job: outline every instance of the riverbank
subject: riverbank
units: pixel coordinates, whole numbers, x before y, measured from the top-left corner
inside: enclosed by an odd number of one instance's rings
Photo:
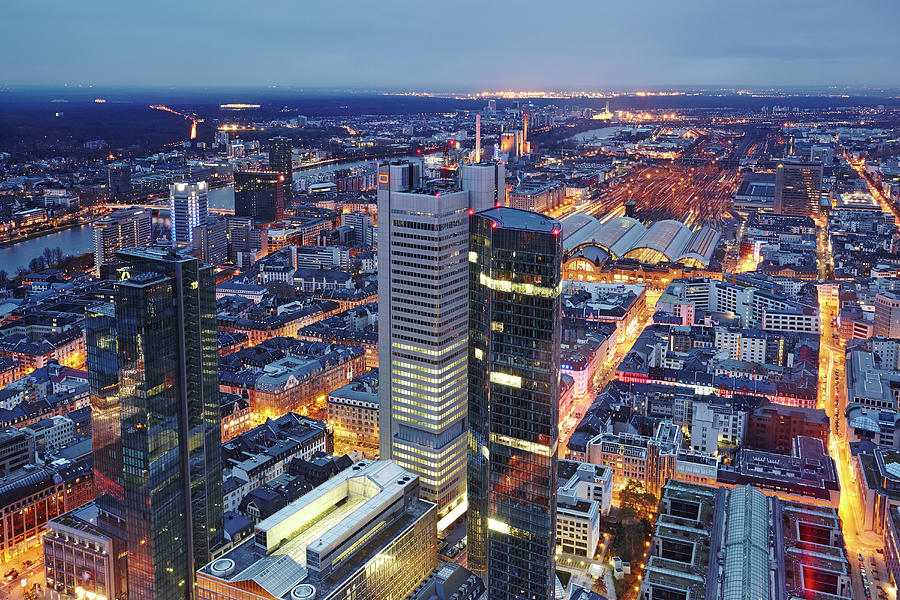
[[[89,225],[94,221],[92,219],[87,222],[74,222],[64,226],[43,230],[22,236],[8,241],[0,242],[0,249],[15,245],[19,243],[58,233],[74,228]]]

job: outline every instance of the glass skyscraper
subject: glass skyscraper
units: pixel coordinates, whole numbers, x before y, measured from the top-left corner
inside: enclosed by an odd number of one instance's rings
[[[283,174],[285,184],[284,194],[285,198],[289,200],[292,196],[293,172],[292,149],[292,143],[289,137],[276,137],[269,140],[269,169]]]
[[[195,570],[210,560],[211,552],[223,537],[223,503],[214,270],[182,251],[138,248],[117,252],[118,265],[113,304],[93,314],[88,327],[88,355],[94,422],[98,504],[122,515],[125,523],[128,558],[128,589],[129,599],[192,598]]]
[[[468,510],[468,567],[487,577],[489,600],[526,599],[550,600],[554,597],[558,419],[560,348],[560,298],[562,243],[559,223],[554,219],[530,211],[501,207],[483,211],[470,217],[469,277]]]
[[[234,172],[235,216],[252,217],[255,221],[268,222],[281,220],[284,215],[284,203],[285,195],[284,174],[276,171],[243,171],[245,172]]]

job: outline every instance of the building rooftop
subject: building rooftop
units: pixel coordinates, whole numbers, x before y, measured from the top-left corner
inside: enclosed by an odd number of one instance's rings
[[[508,207],[496,207],[478,213],[478,215],[493,220],[500,228],[535,231],[545,233],[561,232],[561,224],[555,219],[539,213]]]
[[[391,461],[362,461],[340,473],[262,521],[255,528],[255,536],[203,567],[199,572],[243,587],[257,585],[275,598],[288,598],[292,590],[302,583],[311,583],[324,598],[356,570],[376,556],[381,549],[428,512],[436,508],[433,504],[419,499],[405,500],[406,495],[418,495],[418,478]],[[335,559],[335,569],[329,572],[319,559],[349,542],[359,546],[344,560]],[[374,536],[354,538],[367,531],[379,531]],[[370,528],[372,521],[381,521],[385,524],[380,528]],[[316,556],[316,564],[306,563],[309,556]],[[321,576],[319,569],[326,569]]]

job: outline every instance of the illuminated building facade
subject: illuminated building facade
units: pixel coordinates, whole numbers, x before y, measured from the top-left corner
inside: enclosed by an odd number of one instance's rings
[[[88,600],[127,599],[127,550],[123,535],[124,523],[114,516],[100,510],[96,503],[91,502],[49,521],[43,539],[44,562],[47,597],[53,600],[73,597]]]
[[[284,216],[285,184],[285,174],[275,171],[244,171],[234,173],[235,216],[242,217],[249,217],[261,222],[269,222],[281,220]]]
[[[203,181],[197,182],[183,182],[169,184],[170,197],[171,231],[173,245],[186,244],[193,244],[195,228],[206,224],[208,213],[207,183]]]
[[[560,379],[561,279],[562,240],[558,221],[537,213],[502,207],[479,212],[470,219],[469,344],[468,533],[468,567],[477,573],[487,574],[488,598],[522,598],[547,600],[554,597],[558,421],[558,406]]]
[[[94,493],[90,465],[87,460],[74,461],[62,459],[57,464],[21,469],[0,479],[0,564],[5,564],[17,554],[37,545],[48,521],[91,500]]]
[[[435,504],[419,499],[419,479],[390,460],[357,462],[257,524],[253,536],[201,568],[197,574],[197,597],[201,600],[378,600],[407,598],[437,565],[436,532],[437,516]]]
[[[115,210],[104,218],[94,222],[94,244],[95,274],[100,277],[100,271],[102,266],[113,262],[116,252],[126,248],[147,246],[150,242],[152,230],[150,209],[134,208]]]
[[[389,458],[418,475],[423,498],[436,504],[443,515],[464,500],[466,455],[467,297],[468,284],[467,269],[469,193],[443,184],[416,188],[420,163],[383,164],[379,172],[379,350],[379,418],[380,458]]]
[[[96,408],[93,441],[99,493],[98,505],[124,518],[128,557],[128,593],[130,599],[191,598],[195,565],[206,564],[223,534],[222,472],[214,270],[185,253],[155,249],[130,249],[117,254],[120,263],[113,304],[91,318],[88,353],[92,406]]]

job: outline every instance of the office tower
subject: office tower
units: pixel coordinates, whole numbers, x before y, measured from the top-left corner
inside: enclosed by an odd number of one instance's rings
[[[95,275],[100,276],[102,267],[114,261],[116,252],[122,249],[150,245],[152,229],[152,219],[151,210],[133,207],[114,211],[104,218],[94,222],[94,239]]]
[[[353,228],[354,232],[354,240],[357,245],[369,248],[375,246],[375,236],[374,215],[357,211],[341,214],[341,225]]]
[[[378,181],[377,190],[379,202],[393,191],[402,191],[416,188],[420,185],[424,170],[424,164],[422,159],[415,160],[401,160],[383,163],[378,166]]]
[[[208,215],[207,184],[204,180],[197,182],[181,182],[169,184],[172,243],[176,245],[182,244],[189,245],[193,244],[193,233],[195,228],[206,223]]]
[[[130,197],[132,193],[131,174],[131,169],[130,165],[123,163],[111,163],[107,169],[108,180],[107,191],[107,197],[110,201],[123,202],[127,201]]]
[[[436,532],[437,515],[434,504],[418,498],[419,478],[390,461],[361,461],[342,471],[256,525],[254,535],[198,570],[197,577],[198,597],[208,600],[264,599],[305,600],[382,600],[407,598],[437,565]]]
[[[193,234],[193,246],[198,252],[199,259],[204,263],[216,266],[224,264],[228,259],[228,244],[227,223],[224,217],[210,215],[205,224],[195,227]]]
[[[269,140],[270,144],[269,149],[269,169],[283,174],[285,186],[284,195],[289,201],[292,196],[293,174],[292,145],[291,140],[285,137],[276,137]]]
[[[475,214],[470,220],[469,386],[468,493],[468,568],[486,575],[490,599],[520,598],[549,600],[554,597],[554,563],[556,515],[558,412],[560,365],[560,295],[562,244],[558,221],[537,213],[502,207]]]
[[[285,192],[285,174],[273,170],[271,171],[247,171],[234,173],[235,216],[249,217],[261,222],[271,222],[283,219]]]
[[[445,182],[409,191],[391,189],[397,178],[409,181],[416,165],[390,165],[390,179],[380,176],[379,197],[379,398],[380,457],[391,459],[420,476],[422,498],[436,503],[443,514],[462,503],[465,492],[467,294],[468,192],[458,190]]]
[[[819,214],[822,187],[823,167],[822,163],[796,162],[785,162],[778,165],[776,172],[775,205],[774,213],[807,216],[815,216]]]
[[[488,161],[472,164],[463,164],[460,168],[460,176],[461,188],[469,192],[471,207],[476,213],[497,206],[502,206],[506,204],[506,192],[505,167],[501,162]]]
[[[128,595],[131,600],[192,597],[194,571],[207,562],[223,535],[223,501],[214,268],[201,264],[184,250],[132,249],[118,252],[119,270],[112,303],[96,311],[87,322],[88,359],[93,423],[94,466],[97,479],[98,506],[122,516],[128,552]]]

